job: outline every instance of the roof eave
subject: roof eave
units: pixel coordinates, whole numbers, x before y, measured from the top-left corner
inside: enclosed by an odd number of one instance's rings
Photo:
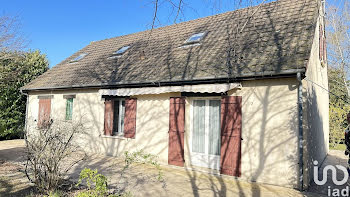
[[[295,69],[283,70],[277,73],[273,71],[269,71],[250,73],[245,73],[238,76],[230,76],[232,77],[225,76],[221,76],[214,78],[205,78],[193,80],[182,80],[164,81],[142,82],[135,82],[107,84],[90,84],[67,86],[46,87],[32,88],[23,88],[19,89],[23,92],[36,91],[58,90],[75,89],[94,89],[121,88],[144,87],[171,86],[170,85],[178,86],[177,85],[202,84],[214,83],[233,82],[249,80],[265,79],[282,78],[288,78],[295,77],[298,72],[304,74],[306,70],[305,68],[299,68]]]

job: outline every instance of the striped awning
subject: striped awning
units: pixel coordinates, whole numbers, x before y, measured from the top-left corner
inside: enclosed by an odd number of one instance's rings
[[[100,95],[117,96],[131,96],[136,95],[157,94],[175,92],[182,92],[203,93],[223,93],[228,91],[228,90],[240,88],[242,87],[240,83],[226,83],[222,84],[206,84],[194,85],[172,86],[150,87],[134,88],[130,88],[108,89],[103,89],[99,90]]]

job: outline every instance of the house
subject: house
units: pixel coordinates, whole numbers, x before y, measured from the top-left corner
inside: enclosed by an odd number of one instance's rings
[[[321,164],[328,152],[328,94],[321,87],[328,87],[327,74],[324,19],[324,4],[319,0],[281,0],[274,2],[141,32],[93,42],[77,52],[22,88],[22,92],[28,95],[27,116],[27,128],[36,128],[45,120],[53,120],[82,121],[89,130],[77,140],[87,151],[106,155],[121,156],[126,151],[134,151],[142,149],[146,152],[157,155],[161,163],[184,168],[237,177],[240,179],[295,188],[305,189],[312,179],[314,160]]]

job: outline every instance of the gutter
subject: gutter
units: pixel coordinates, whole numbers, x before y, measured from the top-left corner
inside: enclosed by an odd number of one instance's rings
[[[302,86],[302,76],[300,72],[298,72],[297,75],[297,79],[299,83],[298,88],[298,124],[299,134],[298,138],[299,156],[299,177],[300,191],[303,191],[303,185],[304,187],[303,178],[304,178],[303,171],[303,129],[303,105]]]
[[[102,89],[125,88],[134,88],[149,87],[172,86],[190,85],[199,84],[224,83],[228,83],[244,81],[251,80],[265,79],[286,78],[294,78],[298,72],[305,73],[306,69],[302,67],[301,69],[297,69],[283,70],[277,73],[273,71],[269,71],[249,73],[241,74],[238,76],[234,76],[230,77],[226,76],[219,76],[215,78],[205,78],[193,80],[185,80],[163,81],[146,82],[136,81],[132,81],[125,83],[111,83],[91,84],[81,85],[63,86],[35,88],[21,88],[21,92],[37,91],[54,90],[78,89],[82,89],[95,88]]]

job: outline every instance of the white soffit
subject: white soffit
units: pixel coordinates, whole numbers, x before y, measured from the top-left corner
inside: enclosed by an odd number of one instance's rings
[[[99,90],[99,94],[101,95],[118,96],[131,96],[136,95],[157,94],[175,92],[183,92],[204,93],[220,93],[227,92],[228,90],[240,88],[242,87],[240,83],[226,83],[224,84],[205,84],[195,85],[173,86],[168,86],[154,87],[132,88],[107,89],[103,89]]]

